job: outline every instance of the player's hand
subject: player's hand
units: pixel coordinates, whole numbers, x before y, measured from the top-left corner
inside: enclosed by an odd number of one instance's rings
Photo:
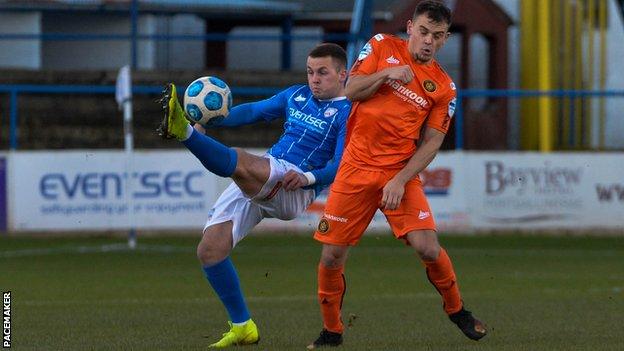
[[[396,80],[400,81],[405,84],[411,82],[414,78],[414,73],[409,65],[401,65],[403,66],[390,67],[383,70],[388,74],[387,79],[392,80]]]
[[[383,188],[383,193],[381,203],[381,207],[386,210],[394,210],[398,208],[401,202],[405,189],[405,183],[393,177]]]
[[[293,170],[289,170],[285,175],[283,179],[283,188],[287,191],[292,191],[297,189],[308,185],[308,181],[306,177],[302,174]]]

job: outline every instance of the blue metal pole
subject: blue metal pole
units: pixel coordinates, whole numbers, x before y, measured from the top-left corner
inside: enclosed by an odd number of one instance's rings
[[[351,41],[348,43],[347,50],[348,69],[356,61],[358,51],[371,36],[373,24],[372,18],[373,0],[356,0],[352,14],[352,19],[350,27]]]
[[[17,107],[18,101],[17,90],[12,90],[10,93],[10,134],[9,138],[10,142],[10,150],[16,150],[18,145],[17,138],[17,132],[18,110],[18,105]]]
[[[462,150],[464,147],[464,140],[463,113],[463,109],[462,105],[463,97],[461,91],[458,91],[457,96],[455,112],[455,150]]]
[[[365,5],[364,0],[355,0],[354,7],[352,12],[350,28],[350,33],[352,37],[347,46],[347,63],[349,67],[354,63],[356,57],[357,51],[361,48],[358,47],[359,35],[361,28],[363,18],[363,14]]]
[[[292,32],[293,22],[290,16],[283,20],[282,25],[282,29],[281,52],[281,69],[284,71],[290,70],[292,67],[291,56],[292,58],[292,37],[291,39]]]
[[[364,0],[363,16],[360,31],[359,36],[360,34],[361,46],[365,45],[363,44],[372,37],[373,23],[372,13],[373,11],[373,0]]]
[[[137,31],[138,25],[138,0],[132,0],[130,9],[131,21],[131,64],[132,70],[137,70],[137,35],[138,29]]]
[[[575,118],[576,97],[572,96],[569,100],[569,110],[570,112],[568,117],[569,119],[569,126],[568,147],[570,148],[574,148],[575,142],[576,128],[575,121],[574,116]]]

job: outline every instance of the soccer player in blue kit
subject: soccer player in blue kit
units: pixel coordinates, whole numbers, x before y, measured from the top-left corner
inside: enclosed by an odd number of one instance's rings
[[[268,99],[253,103],[242,104],[233,108],[227,117],[207,127],[231,127],[284,118],[284,133],[262,158],[237,148],[230,148],[203,134],[202,126],[191,127],[178,101],[175,86],[169,83],[162,99],[165,115],[160,130],[162,137],[179,139],[213,174],[232,178],[234,182],[224,191],[216,202],[204,228],[203,236],[197,248],[197,254],[207,279],[227,310],[230,320],[230,330],[218,341],[209,346],[218,348],[257,343],[259,339],[258,329],[251,317],[245,302],[237,273],[229,256],[234,246],[247,235],[250,230],[264,218],[293,219],[308,207],[321,190],[333,182],[342,154],[345,140],[347,120],[351,106],[344,93],[344,84],[347,76],[345,51],[337,44],[323,43],[314,48],[307,57],[307,72],[308,84],[289,87]]]

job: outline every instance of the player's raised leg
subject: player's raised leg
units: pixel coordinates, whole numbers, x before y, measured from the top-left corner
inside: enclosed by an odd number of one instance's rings
[[[449,317],[467,337],[473,340],[479,340],[487,334],[487,330],[482,322],[472,316],[471,312],[464,309],[455,273],[450,258],[444,249],[439,244],[435,231],[431,230],[416,230],[410,232],[406,235],[406,239],[416,251],[425,264],[427,277],[431,283],[442,296],[444,309]]]
[[[208,136],[201,134],[191,127],[179,102],[175,85],[170,83],[166,87],[161,102],[165,115],[159,129],[160,135],[165,138],[174,138],[182,142],[200,161],[206,169],[221,177],[231,177],[247,196],[252,197],[260,191],[270,175],[270,163],[268,159],[251,154],[241,149],[228,147]]]

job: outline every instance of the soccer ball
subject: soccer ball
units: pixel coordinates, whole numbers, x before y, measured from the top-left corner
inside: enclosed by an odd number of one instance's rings
[[[230,89],[226,83],[220,79],[215,77],[207,76],[194,80],[187,88],[184,95],[184,109],[187,115],[194,121],[203,125],[207,125],[211,119],[221,119],[227,116],[232,105],[232,97]]]

